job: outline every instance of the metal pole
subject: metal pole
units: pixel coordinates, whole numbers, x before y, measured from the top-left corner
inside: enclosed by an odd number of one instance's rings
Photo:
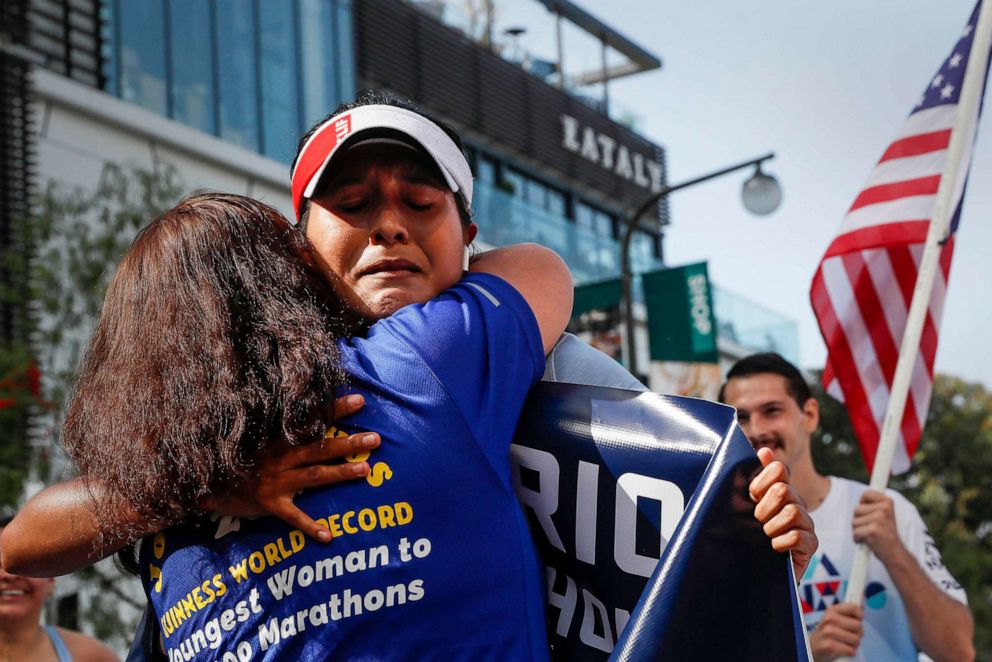
[[[493,26],[493,4],[492,0],[485,0],[486,40],[486,45],[490,52],[495,52],[493,41],[492,24]]]
[[[609,116],[609,108],[610,104],[608,82],[607,48],[605,36],[601,36],[601,64],[603,84],[603,114]]]
[[[638,378],[634,328],[635,324],[633,312],[633,276],[630,264],[630,246],[633,234],[640,218],[649,208],[671,193],[721,176],[747,167],[760,165],[764,161],[774,158],[774,153],[769,153],[762,156],[671,186],[665,186],[646,199],[626,221],[626,227],[621,243],[621,267],[622,295],[624,303],[623,315],[625,327],[628,369],[634,376]]]

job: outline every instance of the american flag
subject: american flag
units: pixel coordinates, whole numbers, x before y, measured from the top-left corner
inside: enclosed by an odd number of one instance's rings
[[[940,180],[948,165],[948,145],[960,111],[959,98],[970,56],[980,0],[952,52],[929,83],[895,139],[884,152],[844,218],[839,231],[825,253],[812,282],[811,302],[829,353],[822,378],[827,392],[845,403],[869,471],[873,464],[926,237],[933,214]],[[963,149],[961,175],[953,189],[951,231],[942,246],[938,271],[916,361],[892,467],[894,474],[906,471],[920,438],[930,400],[939,329],[963,195],[973,142],[972,138]],[[988,65],[988,54],[976,54],[974,65]],[[980,113],[980,103],[969,112]]]

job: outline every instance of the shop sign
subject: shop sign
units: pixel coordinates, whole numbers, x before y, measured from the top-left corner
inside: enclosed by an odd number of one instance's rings
[[[598,132],[589,126],[583,126],[577,118],[562,113],[562,145],[565,149],[578,154],[615,175],[655,193],[662,190],[662,166],[652,157],[648,157],[630,148],[607,135]]]

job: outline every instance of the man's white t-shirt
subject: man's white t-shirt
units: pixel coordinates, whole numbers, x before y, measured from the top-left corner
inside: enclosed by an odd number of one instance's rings
[[[812,632],[829,606],[843,601],[856,546],[853,540],[852,523],[854,511],[868,485],[830,475],[830,489],[823,503],[811,514],[819,541],[819,547],[800,583],[800,594],[807,630]],[[883,564],[872,555],[869,566],[864,601],[864,634],[856,660],[875,661],[930,659],[918,652],[912,640],[903,601]],[[966,593],[943,564],[940,553],[915,507],[899,493],[887,489],[886,494],[893,499],[898,533],[902,542],[934,584],[949,596],[967,605]]]

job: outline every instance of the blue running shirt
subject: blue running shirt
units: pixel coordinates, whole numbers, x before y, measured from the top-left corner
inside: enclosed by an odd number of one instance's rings
[[[510,484],[509,447],[526,394],[545,370],[542,344],[535,318],[523,298],[503,280],[487,274],[472,274],[428,304],[408,306],[374,325],[367,337],[339,343],[352,390],[366,396],[364,410],[340,423],[341,434],[364,430],[379,431],[383,443],[367,457],[372,470],[367,479],[309,491],[296,499],[308,514],[326,522],[335,539],[322,545],[272,518],[252,520],[227,518],[170,528],[142,544],[141,557],[145,586],[161,627],[170,660],[547,660],[542,571],[521,509]]]

